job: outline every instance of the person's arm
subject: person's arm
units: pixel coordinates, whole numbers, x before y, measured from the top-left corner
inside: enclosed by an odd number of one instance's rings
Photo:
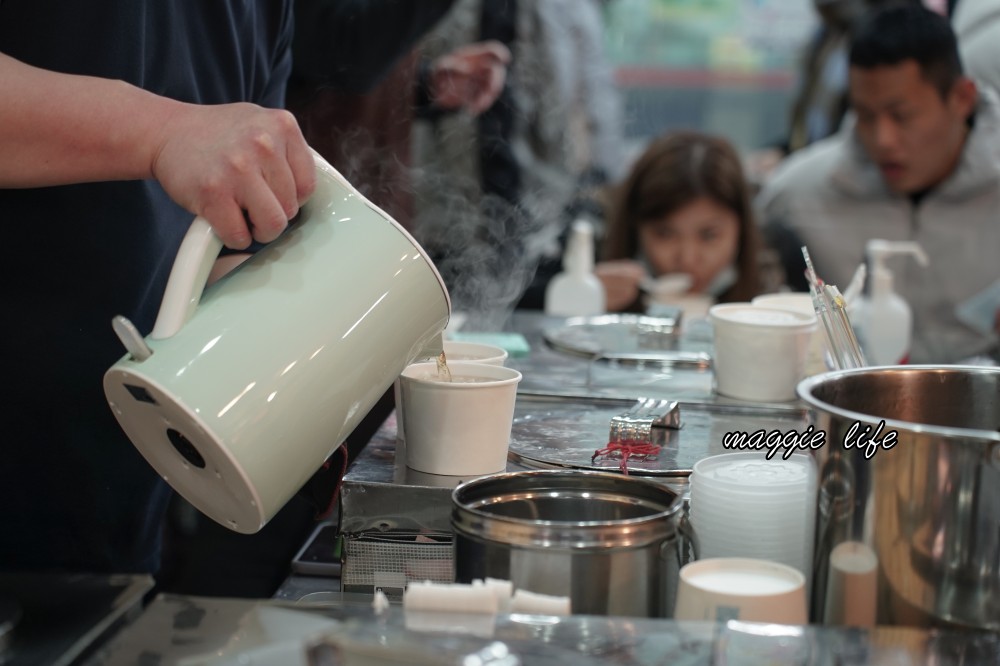
[[[35,68],[0,53],[0,149],[0,188],[25,188],[87,182],[157,178],[171,197],[191,212],[206,217],[227,246],[237,249],[248,247],[252,237],[262,243],[275,239],[316,184],[311,154],[291,113],[248,104],[205,106],[188,104],[161,97],[120,81],[59,73]],[[243,210],[247,211],[253,228],[247,228]]]

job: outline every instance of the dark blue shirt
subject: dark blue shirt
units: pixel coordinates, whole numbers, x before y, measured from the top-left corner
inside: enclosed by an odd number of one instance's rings
[[[160,528],[170,492],[120,430],[103,396],[102,374],[125,353],[109,324],[116,313],[129,317],[145,335],[151,329],[172,261],[192,216],[171,201],[155,181],[129,181],[19,190],[0,190],[0,232],[3,240],[0,273],[3,295],[2,429],[0,433],[0,569],[51,569],[130,572],[153,571],[158,567]],[[31,65],[62,72],[121,79],[166,97],[205,104],[245,101],[281,108],[290,65],[291,0],[0,0],[0,51]]]

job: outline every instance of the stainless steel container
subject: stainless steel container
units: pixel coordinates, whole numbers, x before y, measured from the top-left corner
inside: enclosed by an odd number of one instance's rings
[[[1000,369],[956,366],[900,366],[839,371],[813,377],[799,384],[798,395],[811,406],[817,429],[826,432],[826,445],[814,452],[820,465],[813,598],[813,620],[830,623],[909,625],[953,625],[1000,630]],[[862,448],[856,446],[857,436],[870,426],[869,436],[884,422],[878,441],[895,431],[896,443],[890,448],[871,446],[871,437],[862,437]]]
[[[511,580],[515,589],[569,597],[573,614],[664,617],[672,615],[680,566],[696,556],[694,540],[683,517],[682,497],[659,483],[613,473],[560,470],[495,474],[459,486],[453,493],[452,525],[455,533],[454,561],[456,582],[467,582],[488,577]]]

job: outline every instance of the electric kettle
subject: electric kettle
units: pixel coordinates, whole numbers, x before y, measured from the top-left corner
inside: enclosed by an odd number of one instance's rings
[[[441,336],[450,316],[450,299],[442,279],[429,257],[405,229],[358,193],[333,167],[314,154],[318,178],[316,189],[286,233],[207,289],[206,276],[223,245],[205,220],[197,217],[185,237],[174,262],[153,332],[144,339],[124,317],[116,317],[113,326],[128,353],[104,374],[106,399],[124,431],[151,466],[190,503],[215,521],[241,534],[258,532],[336,449],[411,361],[441,353]]]

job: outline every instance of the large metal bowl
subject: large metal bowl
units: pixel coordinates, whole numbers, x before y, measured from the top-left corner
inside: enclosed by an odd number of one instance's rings
[[[833,612],[852,607],[858,617],[872,616],[880,625],[951,625],[1000,630],[1000,372],[998,368],[951,366],[890,366],[831,372],[801,381],[797,393],[810,406],[817,429],[826,432],[826,445],[815,451],[820,470],[814,575],[813,619],[822,622],[851,622],[851,617],[830,617]],[[843,599],[850,591],[841,569],[831,575],[831,551],[842,542],[858,542],[877,558],[876,591],[870,601],[876,608],[858,609],[864,598]],[[894,432],[896,440],[892,447],[874,446],[867,438],[856,447],[857,435],[869,428],[874,432],[881,426],[879,440]]]

